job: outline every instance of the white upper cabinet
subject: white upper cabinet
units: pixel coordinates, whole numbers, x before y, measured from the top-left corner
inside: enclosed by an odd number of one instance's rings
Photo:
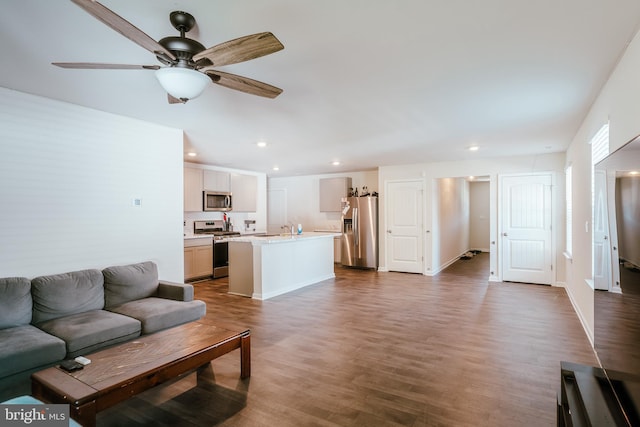
[[[230,173],[226,172],[211,170],[204,170],[203,183],[203,189],[208,191],[231,192]]]
[[[343,197],[347,197],[349,188],[352,186],[352,179],[349,177],[339,177],[335,178],[327,178],[319,180],[319,206],[321,212],[341,212],[341,200]]]
[[[203,212],[203,191],[226,192],[232,192],[232,210],[239,212],[257,212],[258,182],[258,177],[254,175],[242,174],[188,167],[184,167],[184,212]]]
[[[231,174],[232,210],[236,212],[257,212],[257,191],[258,187],[257,180],[257,176],[253,175],[235,174]]]
[[[184,211],[202,211],[202,202],[203,198],[202,194],[203,188],[203,173],[202,169],[190,168],[184,167]]]

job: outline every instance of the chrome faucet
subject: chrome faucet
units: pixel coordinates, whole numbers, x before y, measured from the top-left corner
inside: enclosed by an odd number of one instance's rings
[[[292,237],[294,236],[295,232],[295,227],[292,222],[291,224],[286,224],[281,227],[281,229],[286,230],[289,228],[290,229],[290,233]]]

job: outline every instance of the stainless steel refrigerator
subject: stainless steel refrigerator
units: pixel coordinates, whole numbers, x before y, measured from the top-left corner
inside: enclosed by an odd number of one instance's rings
[[[341,257],[341,264],[345,266],[365,268],[378,268],[378,197],[367,196],[365,197],[349,197],[343,202],[342,217],[342,232]]]

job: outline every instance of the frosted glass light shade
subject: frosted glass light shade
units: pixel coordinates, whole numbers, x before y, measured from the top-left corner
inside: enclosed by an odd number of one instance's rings
[[[179,99],[192,99],[197,97],[204,91],[205,87],[209,84],[210,80],[208,76],[204,74],[194,70],[186,68],[171,67],[159,68],[155,73],[156,77],[166,92],[172,96]]]

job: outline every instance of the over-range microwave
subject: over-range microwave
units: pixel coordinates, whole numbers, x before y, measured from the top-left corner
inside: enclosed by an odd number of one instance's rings
[[[232,211],[232,194],[228,192],[203,191],[203,211]]]

